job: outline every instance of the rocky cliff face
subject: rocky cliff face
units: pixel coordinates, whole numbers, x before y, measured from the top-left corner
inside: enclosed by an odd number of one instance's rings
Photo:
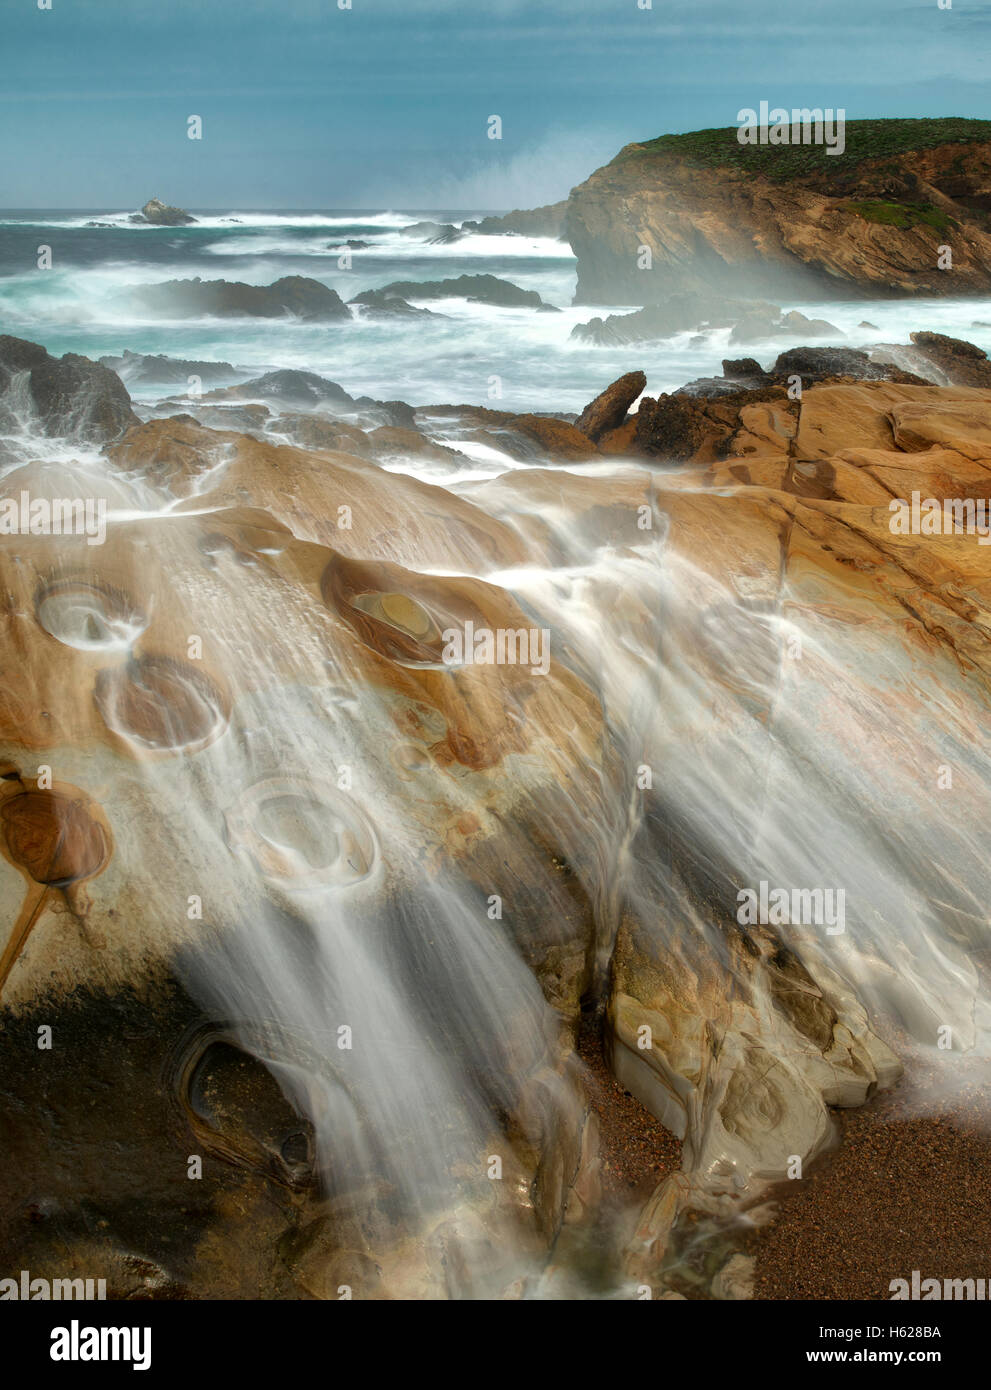
[[[741,146],[735,129],[700,132],[629,145],[570,194],[565,231],[578,258],[577,304],[653,304],[681,291],[824,298],[978,294],[991,290],[991,123],[959,120],[848,121],[844,154],[828,157],[823,146]],[[951,266],[940,268],[941,251],[951,248]]]

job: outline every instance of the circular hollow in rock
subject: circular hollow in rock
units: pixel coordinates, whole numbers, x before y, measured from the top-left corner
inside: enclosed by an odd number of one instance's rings
[[[108,833],[82,802],[55,790],[23,790],[0,803],[0,820],[9,857],[36,882],[54,888],[64,888],[92,877],[103,869],[109,860],[112,848]]]
[[[411,668],[443,669],[444,629],[459,625],[451,609],[452,597],[449,582],[410,573],[395,565],[354,562],[338,556],[329,562],[321,578],[321,590],[325,603],[341,617],[364,644],[381,656],[399,665]]]
[[[180,1045],[167,1066],[166,1079],[173,1098],[199,1142],[216,1157],[232,1165],[254,1171],[293,1190],[308,1188],[315,1179],[315,1141],[311,1123],[287,1099],[271,1071],[220,1025],[200,1025]]]
[[[226,818],[230,846],[247,850],[262,875],[271,882],[294,890],[323,886],[346,887],[370,876],[378,856],[375,837],[361,810],[330,784],[299,778],[275,778],[252,786]]]
[[[62,644],[84,651],[116,651],[129,649],[147,626],[148,618],[119,590],[88,580],[62,580],[45,587],[36,599],[36,616],[42,628]]]
[[[207,677],[189,665],[168,657],[146,657],[99,674],[94,693],[95,703],[108,728],[138,749],[151,752],[197,751],[214,741],[226,729],[228,713],[223,695]]]

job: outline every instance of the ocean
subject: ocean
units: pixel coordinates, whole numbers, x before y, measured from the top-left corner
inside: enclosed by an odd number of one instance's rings
[[[577,412],[616,376],[638,367],[646,372],[648,394],[674,390],[695,377],[718,374],[723,357],[755,356],[765,367],[785,348],[796,345],[794,335],[748,344],[730,343],[730,329],[682,333],[662,342],[603,348],[570,339],[575,325],[631,306],[574,306],[575,260],[567,243],[548,238],[470,235],[446,245],[403,234],[403,229],[420,220],[459,224],[486,215],[478,211],[192,211],[198,222],[185,228],[131,225],[128,212],[17,210],[0,214],[0,331],[41,343],[54,355],[73,351],[94,358],[131,352],[231,362],[243,377],[281,368],[301,368],[335,380],[352,394],[404,400],[411,404],[476,403],[517,411]],[[203,318],[178,322],[137,315],[122,304],[123,292],[133,286],[195,276],[267,284],[285,275],[310,276],[335,289],[345,301],[395,280],[427,281],[488,272],[538,294],[559,313],[478,304],[464,299],[430,300],[433,319],[356,318],[350,323],[308,323],[294,320]],[[783,303],[783,307],[834,323],[838,334],[814,341],[868,348],[878,342],[905,342],[919,328],[959,336],[991,350],[991,300],[917,300]],[[129,388],[139,405],[176,392],[175,384],[146,381]],[[337,247],[350,239],[368,243],[353,252],[350,270],[339,269]],[[51,247],[51,269],[38,269],[39,247]]]

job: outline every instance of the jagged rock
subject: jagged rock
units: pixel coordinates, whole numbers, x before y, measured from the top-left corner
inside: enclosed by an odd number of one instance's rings
[[[202,316],[278,318],[292,316],[308,321],[350,320],[350,313],[336,291],[311,278],[300,276],[286,276],[267,286],[256,286],[234,281],[203,281],[199,277],[135,287],[125,295],[128,303],[150,313],[167,318],[193,318]]]
[[[950,384],[955,385],[991,388],[991,365],[985,351],[968,342],[937,333],[919,331],[910,334],[911,341],[923,357],[937,366],[944,374]]]
[[[78,354],[67,353],[61,359],[52,357],[42,346],[10,336],[0,336],[0,418],[17,412],[18,404],[12,397],[18,378],[26,382],[30,408],[34,415],[39,433],[101,444],[117,439],[138,420],[131,407],[130,397],[120,378],[106,367]]]
[[[425,219],[400,229],[400,235],[426,241],[432,244],[443,244],[460,239],[461,233],[459,229],[451,224],[443,224]]]
[[[709,459],[725,456],[741,423],[741,409],[768,401],[787,401],[786,390],[773,384],[755,391],[736,389],[713,397],[694,397],[680,393],[660,395],[656,400],[645,398],[641,401],[636,417],[635,441],[637,450],[645,454],[673,460]]]
[[[576,429],[597,443],[604,434],[620,427],[626,418],[629,408],[646,388],[646,374],[638,370],[626,374],[615,381],[586,407],[576,422]]]
[[[166,226],[180,226],[195,223],[197,219],[180,208],[167,205],[157,198],[152,198],[145,204],[140,213],[132,216],[131,221],[141,221],[155,225]]]

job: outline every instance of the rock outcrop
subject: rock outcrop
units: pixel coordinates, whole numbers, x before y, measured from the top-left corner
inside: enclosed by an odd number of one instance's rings
[[[707,294],[684,292],[632,313],[610,315],[606,318],[596,317],[573,328],[570,336],[575,340],[601,346],[622,346],[661,340],[686,331],[732,327],[731,343],[755,342],[778,337],[814,336],[843,337],[841,330],[824,320],[811,319],[797,311],[786,312],[777,306],[765,302],[715,298]]]
[[[462,223],[462,231],[473,231],[482,235],[514,235],[563,239],[564,235],[567,200],[530,210],[515,210],[503,215],[486,217],[478,221]]]
[[[381,468],[314,405],[333,404],[320,377],[268,383],[308,405],[269,422],[281,439],[207,428],[188,414],[134,425],[100,457],[99,489],[112,502],[105,545],[28,531],[0,549],[6,663],[0,694],[0,1104],[0,1229],[7,1266],[41,1275],[106,1277],[111,1297],[339,1299],[517,1298],[662,1292],[681,1251],[701,1297],[748,1298],[751,1268],[724,1245],[799,1161],[807,1167],[837,1141],[834,1108],[860,1105],[897,1079],[907,1047],[974,1049],[989,1003],[983,843],[991,776],[976,756],[991,699],[991,552],[973,533],[916,534],[893,529],[891,502],[917,491],[942,498],[991,498],[991,392],[869,376],[870,361],[812,347],[784,353],[767,373],[749,358],[726,361],[729,395],[670,395],[623,419],[643,380],[631,372],[591,402],[581,431],[567,419],[455,406],[416,410],[417,437],[367,433],[379,455],[482,433],[533,464],[448,490]],[[681,1168],[633,1208],[602,1204],[597,1128],[574,1044],[581,1019],[600,1028],[618,1082],[681,1141]],[[839,934],[820,923],[740,915],[741,891],[761,883],[842,886],[847,907]],[[549,637],[549,662],[457,660],[447,644],[470,630]],[[41,456],[0,478],[0,505],[79,492],[79,471]],[[59,365],[37,346],[0,338],[0,360],[18,388]],[[642,419],[647,451],[607,467],[607,444]],[[973,353],[926,339],[919,345],[962,374],[980,368]],[[800,361],[812,381],[791,398],[781,374]],[[961,769],[949,795],[935,790],[947,764]],[[56,1048],[39,1049],[39,1029],[55,1024]],[[313,428],[311,450],[281,441]],[[190,1198],[189,1154],[203,1165]]]
[[[646,375],[641,371],[633,371],[618,379],[586,407],[576,422],[576,428],[594,442],[598,442],[604,434],[620,427],[624,422],[631,406],[646,388]]]
[[[410,305],[400,294],[387,287],[383,289],[363,291],[349,301],[349,304],[362,307],[364,311],[374,316],[381,315],[388,317],[438,317],[433,312],[422,307]]]
[[[206,361],[179,359],[161,355],[140,354],[126,349],[121,356],[104,356],[98,359],[100,364],[117,373],[125,383],[138,384],[186,384],[191,376],[198,377],[203,382],[230,380],[239,374],[232,364],[221,361]]]
[[[555,306],[547,305],[537,292],[523,289],[510,282],[490,274],[476,274],[435,281],[404,281],[394,282],[373,293],[379,297],[413,299],[465,298],[470,301],[505,307],[522,307],[556,312]]]
[[[315,279],[301,276],[287,276],[267,286],[258,286],[224,280],[204,281],[198,277],[134,287],[124,297],[127,305],[162,318],[193,318],[203,316],[276,318],[290,316],[306,321],[351,320],[350,312],[336,292]]]
[[[0,339],[0,420],[7,431],[15,432],[23,422],[32,433],[63,437],[100,445],[117,439],[132,425],[138,422],[125,386],[113,371],[78,354],[68,353],[61,358],[52,357],[41,345],[4,335]]]
[[[167,205],[157,198],[152,198],[143,207],[140,214],[132,215],[131,221],[149,223],[153,225],[173,227],[187,225],[195,223],[197,219],[182,209],[177,207]]]
[[[952,119],[847,121],[844,154],[829,157],[823,145],[797,143],[765,146],[739,144],[736,129],[703,131],[632,144],[572,192],[568,205],[565,231],[578,259],[577,304],[654,304],[682,290],[809,299],[986,294],[991,287],[991,236],[984,221],[991,194],[991,122]],[[952,270],[940,269],[942,246],[952,248]]]

